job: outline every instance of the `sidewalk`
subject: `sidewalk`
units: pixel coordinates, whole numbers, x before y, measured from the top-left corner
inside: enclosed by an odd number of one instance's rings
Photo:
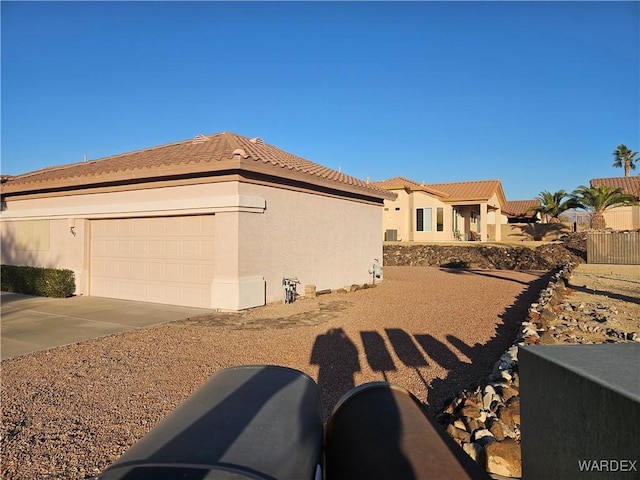
[[[206,309],[94,297],[72,297],[64,299],[27,296],[13,293],[1,292],[0,300],[1,306],[0,334],[1,338],[0,352],[2,360],[63,345],[71,344],[97,337],[118,333],[213,312]]]

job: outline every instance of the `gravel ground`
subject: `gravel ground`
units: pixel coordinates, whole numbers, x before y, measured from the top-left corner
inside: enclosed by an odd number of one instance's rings
[[[385,379],[405,386],[426,403],[432,414],[441,408],[446,398],[489,374],[496,359],[512,344],[520,322],[546,281],[542,272],[444,270],[430,267],[385,267],[385,280],[374,288],[297,300],[293,305],[274,304],[237,314],[215,314],[106,337],[2,361],[2,479],[60,478],[79,479],[93,477],[118,457],[211,376],[222,368],[244,364],[277,364],[300,369],[314,378],[320,384],[325,419],[341,395],[357,384]]]

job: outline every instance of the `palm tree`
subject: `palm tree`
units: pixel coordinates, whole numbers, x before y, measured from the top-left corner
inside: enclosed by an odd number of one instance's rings
[[[624,176],[626,177],[630,176],[630,170],[636,168],[636,164],[637,158],[638,152],[633,152],[625,145],[621,143],[613,153],[615,160],[612,167],[620,168],[624,168]]]
[[[616,188],[605,185],[601,185],[597,187],[588,187],[580,185],[572,194],[577,202],[577,207],[586,210],[590,212],[590,225],[592,229],[604,229],[606,224],[603,213],[610,208],[632,204],[636,201],[634,196],[623,192],[622,188]]]
[[[560,223],[559,215],[569,209],[578,207],[576,199],[563,190],[560,190],[554,193],[551,193],[547,191],[543,191],[537,196],[541,204],[535,207],[531,207],[528,211],[533,211],[541,214],[544,220],[544,223]]]

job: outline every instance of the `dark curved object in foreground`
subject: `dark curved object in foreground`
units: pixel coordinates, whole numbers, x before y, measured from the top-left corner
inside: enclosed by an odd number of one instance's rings
[[[309,376],[296,370],[275,366],[244,366],[221,370],[99,476],[97,480],[162,480],[166,479],[201,480],[314,480],[322,463],[322,428],[321,406],[317,385]]]
[[[378,480],[398,479],[405,480],[439,480],[486,479],[490,478],[428,415],[418,400],[407,390],[399,386],[385,382],[374,382],[359,386],[347,393],[337,404],[328,422],[325,440],[325,464],[327,480],[352,480],[357,479]]]
[[[297,370],[275,366],[245,366],[221,370],[100,475],[96,480],[321,480],[323,460],[323,429],[318,385],[308,376]],[[488,475],[465,454],[428,415],[418,400],[407,389],[385,382],[373,382],[354,388],[340,400],[328,422],[324,448],[325,480],[436,480],[489,479]]]

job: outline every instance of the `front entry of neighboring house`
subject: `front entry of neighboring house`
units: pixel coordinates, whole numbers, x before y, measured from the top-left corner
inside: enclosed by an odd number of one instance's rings
[[[90,295],[196,307],[211,308],[211,286],[214,274],[213,262],[215,215],[156,217],[91,220],[90,239]]]

